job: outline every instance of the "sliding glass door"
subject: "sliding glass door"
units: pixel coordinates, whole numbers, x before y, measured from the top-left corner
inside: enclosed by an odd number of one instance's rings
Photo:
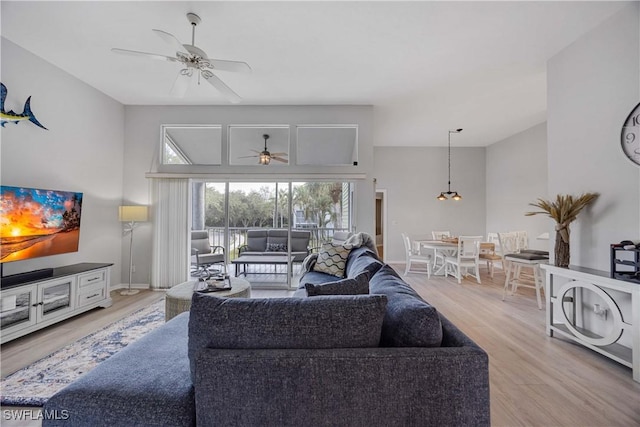
[[[242,247],[248,244],[248,230],[280,230],[303,231],[309,235],[308,249],[318,248],[324,241],[330,241],[335,231],[350,231],[352,213],[353,187],[349,182],[227,182],[193,181],[192,196],[192,229],[208,229],[211,244],[225,247],[227,262],[231,263],[240,256]],[[292,265],[254,265],[247,271],[247,278],[253,286],[274,287],[289,287],[297,285],[297,276],[301,270],[300,255]],[[229,272],[234,273],[234,269],[230,267]],[[289,254],[292,248],[286,247]],[[294,281],[290,280],[292,271]],[[283,232],[276,232],[278,236]]]

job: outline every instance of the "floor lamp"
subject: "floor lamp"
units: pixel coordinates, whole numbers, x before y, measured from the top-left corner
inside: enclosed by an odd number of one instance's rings
[[[129,253],[130,257],[129,270],[129,280],[128,289],[120,292],[121,295],[132,295],[137,294],[140,290],[132,290],[131,287],[132,283],[133,261],[132,253],[133,245],[133,232],[139,222],[144,222],[148,220],[148,206],[119,206],[119,221],[127,223],[125,230],[125,236],[128,232],[130,235],[130,248]]]

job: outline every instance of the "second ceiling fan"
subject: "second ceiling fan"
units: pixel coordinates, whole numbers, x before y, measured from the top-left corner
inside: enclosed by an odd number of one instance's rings
[[[246,158],[255,157],[259,158],[258,164],[263,165],[269,165],[271,160],[278,161],[284,163],[288,163],[288,159],[284,158],[289,154],[285,153],[272,153],[268,151],[267,144],[267,140],[271,137],[267,134],[263,134],[264,144],[264,151],[250,150],[258,154],[257,155],[247,156],[242,156],[239,158]]]
[[[193,13],[187,13],[187,18],[192,26],[192,37],[191,44],[182,44],[176,37],[169,33],[158,29],[153,29],[154,33],[176,50],[175,57],[118,48],[112,48],[113,52],[123,54],[148,57],[154,59],[180,63],[186,68],[180,70],[171,90],[171,95],[180,97],[184,96],[188,88],[192,75],[197,74],[199,84],[201,76],[232,103],[238,103],[242,98],[212,72],[218,70],[240,72],[250,72],[251,68],[246,62],[215,59],[209,58],[205,52],[195,45],[195,28],[201,21],[200,17]]]

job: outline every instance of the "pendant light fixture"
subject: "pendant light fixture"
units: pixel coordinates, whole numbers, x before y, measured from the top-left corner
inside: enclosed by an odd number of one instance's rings
[[[451,133],[459,133],[464,129],[460,128],[455,130],[449,130],[448,133],[448,192],[441,192],[437,199],[438,200],[443,201],[449,198],[446,196],[451,196],[452,199],[457,201],[462,199],[462,198],[457,191],[451,191]]]

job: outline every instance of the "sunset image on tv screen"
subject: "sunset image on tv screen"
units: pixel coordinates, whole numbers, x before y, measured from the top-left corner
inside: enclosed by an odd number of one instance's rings
[[[82,198],[83,193],[3,186],[0,189],[0,236],[1,240],[0,257],[1,262],[15,261],[38,257],[78,251]]]

